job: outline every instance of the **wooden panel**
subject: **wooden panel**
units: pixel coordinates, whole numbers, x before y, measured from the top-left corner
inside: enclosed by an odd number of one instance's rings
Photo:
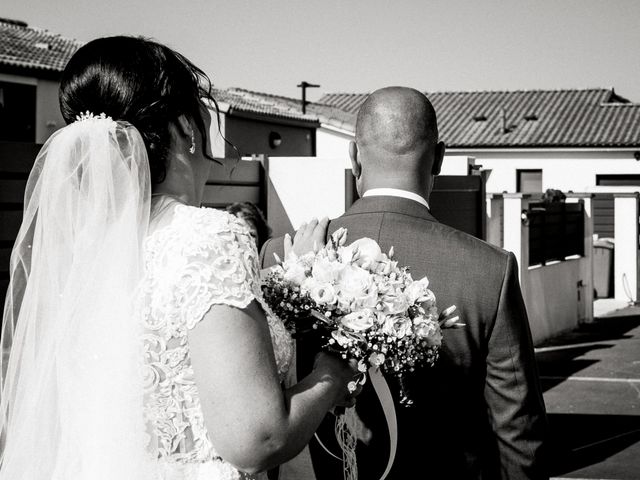
[[[8,275],[9,269],[9,262],[12,248],[7,246],[8,247],[0,247],[0,277],[5,276],[3,275]]]
[[[434,187],[429,200],[431,211],[436,218],[443,223],[482,239],[485,238],[486,204],[483,179],[480,175],[470,175],[468,176],[436,176],[434,183]]]
[[[235,202],[251,202],[257,205],[260,203],[260,196],[261,190],[260,186],[217,185],[206,185],[202,203],[208,206],[222,207]]]
[[[27,181],[26,179],[6,179],[0,178],[0,204],[4,203],[17,204],[22,204],[24,200],[24,192],[26,187]]]
[[[0,278],[0,298],[2,302],[2,303],[4,307],[4,302],[6,297],[6,293],[9,283],[9,279],[7,278],[2,278],[4,277]]]
[[[600,238],[614,238],[614,199],[613,194],[605,194],[597,193],[592,200],[593,212],[594,233],[599,235]]]
[[[240,160],[232,170],[228,167],[215,164],[212,166],[207,183],[216,184],[232,184],[236,183],[245,184],[259,184],[262,178],[261,169],[261,164],[259,161],[247,160]],[[231,161],[226,162],[231,164]]]
[[[0,242],[8,242],[12,244],[14,242],[20,227],[22,219],[22,210],[9,211],[5,210],[0,212]]]
[[[42,145],[31,143],[9,142],[0,142],[0,172],[27,173],[30,171],[34,161]]]
[[[584,255],[584,203],[575,204],[557,203],[546,204],[542,203],[530,203],[528,212],[529,232],[529,265],[545,264],[550,261],[561,260],[573,255]]]

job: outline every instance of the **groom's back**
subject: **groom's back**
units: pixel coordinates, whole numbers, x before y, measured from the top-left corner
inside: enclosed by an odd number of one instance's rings
[[[402,265],[409,266],[413,277],[417,279],[427,276],[440,310],[455,304],[465,328],[445,330],[440,358],[435,367],[416,375],[409,385],[415,404],[408,408],[396,405],[399,427],[398,451],[391,478],[408,478],[407,474],[424,474],[425,478],[482,478],[477,473],[492,467],[480,465],[485,458],[498,458],[495,454],[487,456],[481,450],[493,447],[483,394],[487,329],[495,315],[507,259],[507,253],[431,219],[414,216],[400,207],[410,201],[378,197],[360,201],[367,204],[378,203],[359,213],[352,213],[331,222],[330,231],[346,226],[349,240],[365,237],[374,238],[386,252],[393,246],[395,259]],[[373,428],[376,438],[371,442],[371,449],[361,448],[359,462],[362,478],[378,478],[384,469],[388,446],[384,423]],[[358,410],[365,424],[379,424],[383,419],[375,398],[369,398],[373,391],[367,391],[358,401]]]

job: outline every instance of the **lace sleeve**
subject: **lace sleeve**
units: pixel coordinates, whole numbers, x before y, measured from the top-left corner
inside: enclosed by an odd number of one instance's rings
[[[224,304],[240,308],[244,308],[259,295],[259,278],[258,253],[253,239],[250,235],[245,223],[235,217],[225,213],[204,208],[202,209],[190,209],[191,219],[188,232],[189,238],[183,245],[182,250],[183,263],[177,274],[176,295],[182,298],[182,315],[187,328],[193,328],[204,316],[213,304]]]

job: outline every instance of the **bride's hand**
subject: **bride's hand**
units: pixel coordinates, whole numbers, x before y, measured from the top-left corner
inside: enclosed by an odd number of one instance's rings
[[[329,223],[328,216],[319,221],[314,218],[308,223],[303,223],[296,232],[293,241],[288,233],[284,239],[284,253],[285,259],[290,251],[299,256],[312,251],[316,252],[325,245],[326,241],[327,228]]]
[[[334,407],[351,407],[355,404],[355,400],[362,390],[362,384],[354,380],[359,380],[362,374],[358,370],[357,361],[353,360],[345,361],[335,355],[324,352],[320,352],[315,358],[314,369],[329,376],[330,380],[336,385],[335,394]],[[354,391],[350,391],[348,386],[351,381],[355,383],[356,387]]]

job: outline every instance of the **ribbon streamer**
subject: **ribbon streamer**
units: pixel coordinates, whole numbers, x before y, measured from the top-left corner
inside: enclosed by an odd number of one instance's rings
[[[342,459],[331,452],[321,441],[316,433],[315,438],[324,450],[334,458],[340,459],[344,462],[343,469],[345,480],[357,479],[357,469],[355,451],[357,441],[355,433],[353,414],[355,409],[346,409],[344,414],[336,418],[336,437],[343,451]],[[389,457],[386,468],[379,480],[385,480],[389,473],[394,462],[397,449],[398,434],[396,413],[390,389],[386,380],[378,368],[370,368],[368,372],[372,385],[381,404],[387,425],[390,441],[390,448]]]

